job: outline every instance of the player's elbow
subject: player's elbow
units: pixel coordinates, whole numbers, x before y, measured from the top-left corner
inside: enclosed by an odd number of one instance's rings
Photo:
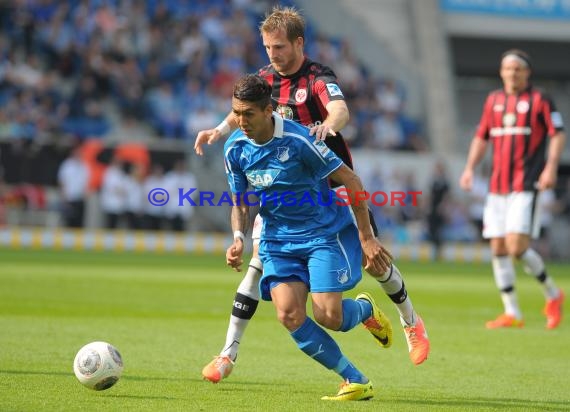
[[[342,128],[348,124],[350,120],[350,114],[347,106],[345,105],[346,106],[342,106],[339,108],[338,117],[342,126],[339,128]]]

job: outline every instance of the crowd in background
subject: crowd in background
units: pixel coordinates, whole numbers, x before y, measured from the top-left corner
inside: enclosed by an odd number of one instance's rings
[[[178,158],[173,164],[171,170],[166,171],[160,163],[151,164],[148,174],[145,166],[141,163],[127,161],[114,154],[102,175],[99,192],[97,197],[102,215],[102,226],[108,229],[149,230],[170,230],[178,232],[190,230],[190,220],[194,211],[188,201],[182,207],[178,201],[180,188],[186,192],[197,188],[197,182],[193,174],[188,170],[186,159]],[[60,206],[61,222],[65,227],[80,228],[85,227],[86,217],[85,211],[89,195],[90,178],[88,165],[82,160],[80,147],[75,147],[69,157],[63,161],[58,172],[58,179],[61,201]],[[151,202],[152,192],[160,190],[157,200],[159,204]]]
[[[198,130],[215,125],[228,111],[233,83],[242,73],[254,71],[268,62],[256,26],[272,2],[260,0],[153,0],[145,1],[123,0],[36,0],[0,4],[0,138],[46,139],[68,134],[85,138],[97,137],[113,141],[165,138],[193,140]],[[352,122],[344,133],[352,145],[395,150],[425,150],[428,145],[422,136],[418,122],[405,114],[406,90],[396,79],[376,78],[357,59],[349,43],[320,35],[310,23],[307,28],[307,55],[335,69],[352,113]]]
[[[130,141],[146,142],[167,140],[192,143],[198,131],[219,123],[229,110],[232,85],[241,74],[254,71],[268,63],[256,25],[273,3],[268,0],[68,0],[20,0],[0,4],[0,141],[12,142],[16,148],[24,142],[84,141],[95,138],[110,143]],[[351,112],[351,121],[342,133],[352,148],[361,147],[382,150],[427,151],[430,144],[422,134],[420,123],[406,114],[406,89],[397,79],[377,77],[360,63],[349,42],[324,36],[309,22],[306,32],[306,53],[314,59],[332,67],[337,75]],[[374,207],[373,211],[385,237],[395,241],[431,240],[437,253],[443,241],[474,241],[479,238],[483,198],[486,191],[486,176],[480,176],[468,205],[453,194],[444,163],[436,166],[429,191],[421,197],[419,206]],[[159,164],[144,169],[112,162],[99,188],[105,227],[182,230],[188,227],[193,209],[179,207],[172,210],[145,206],[149,186],[196,187],[195,177],[182,170],[184,177],[174,176],[180,164],[167,174]],[[6,205],[22,203],[27,207],[47,207],[42,189],[24,182],[8,189],[3,185],[0,172],[0,220]],[[414,172],[398,170],[387,173],[374,169],[365,181],[366,187],[412,190],[416,187]],[[76,200],[81,172],[67,172],[76,185],[66,197],[61,189],[61,216],[63,224],[73,227],[85,225],[69,202]],[[567,191],[543,196],[549,212],[570,214],[570,200]],[[67,174],[60,169],[53,171],[55,182]],[[547,212],[544,224],[545,229],[552,219]]]
[[[387,193],[395,190],[409,193],[420,192],[414,200],[409,194],[401,204],[395,200],[392,207],[389,203],[383,206],[369,205],[381,230],[381,238],[401,244],[425,241],[432,243],[433,259],[440,258],[445,242],[482,242],[483,211],[488,190],[489,172],[488,165],[484,163],[474,178],[473,190],[465,198],[464,193],[454,188],[453,177],[449,174],[444,160],[435,163],[430,175],[428,187],[422,190],[416,182],[417,172],[412,169],[404,169],[387,171],[379,167],[363,176],[364,187]],[[563,221],[570,222],[570,179],[561,179],[556,189],[551,189],[541,192],[538,201],[541,207],[540,220],[540,235],[534,245],[544,256],[555,257],[557,246],[552,244],[551,232],[556,229],[554,222],[565,228]],[[386,198],[379,197],[380,202]]]

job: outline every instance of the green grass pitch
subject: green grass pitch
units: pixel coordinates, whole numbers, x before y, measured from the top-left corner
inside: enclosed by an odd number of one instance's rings
[[[570,406],[570,319],[566,319],[557,330],[546,332],[541,312],[544,301],[536,282],[519,270],[517,286],[526,324],[523,329],[486,331],[483,323],[502,311],[489,264],[459,263],[399,263],[413,302],[425,320],[433,351],[424,365],[412,366],[394,307],[369,276],[348,296],[354,296],[361,290],[371,291],[395,325],[395,340],[391,349],[381,349],[364,328],[358,327],[348,333],[332,333],[347,356],[374,382],[376,395],[370,402],[334,403],[319,401],[322,395],[336,393],[339,378],[302,354],[276,319],[271,304],[263,302],[248,329],[233,374],[217,386],[201,380],[201,369],[223,345],[232,297],[242,276],[225,267],[224,256],[0,250],[0,411],[331,411],[376,410],[391,411],[471,411],[475,410],[528,411],[568,410]],[[125,364],[123,376],[116,386],[100,393],[80,386],[72,371],[72,361],[79,347],[94,340],[110,341],[121,351]],[[548,267],[557,282],[570,296],[570,265],[553,264]]]

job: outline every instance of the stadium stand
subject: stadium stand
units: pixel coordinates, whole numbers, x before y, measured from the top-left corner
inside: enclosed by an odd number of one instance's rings
[[[83,155],[92,173],[85,226],[89,228],[102,227],[98,195],[103,174],[115,150],[128,144],[143,145],[149,153],[144,166],[147,173],[157,165],[166,172],[183,155],[200,186],[217,193],[227,189],[221,165],[221,144],[212,146],[203,158],[192,155],[191,146],[197,130],[217,124],[229,110],[229,96],[233,82],[241,73],[253,71],[267,62],[256,25],[274,2],[267,0],[68,0],[44,0],[0,3],[0,225],[60,227],[56,171],[74,144],[83,143]],[[446,48],[446,20],[450,16],[440,10],[439,1],[405,2],[398,0],[357,0],[348,3],[337,0],[280,1],[279,3],[299,6],[308,18],[306,54],[332,67],[338,75],[351,110],[351,123],[343,131],[365,176],[374,190],[401,190],[410,186],[429,192],[429,172],[442,155],[449,166],[452,186],[464,155],[475,112],[480,109],[481,89],[473,79],[452,78],[459,41]],[[400,206],[375,208],[387,240],[403,244],[426,241],[425,210],[429,200],[426,195],[415,212]],[[448,241],[475,241],[466,204],[470,200],[453,189],[445,231]],[[227,208],[211,208],[195,212],[193,230],[216,232],[226,228]],[[459,84],[460,105],[454,99],[454,85]],[[44,200],[38,203],[34,200],[36,191]],[[446,110],[447,116],[436,116],[437,111]]]

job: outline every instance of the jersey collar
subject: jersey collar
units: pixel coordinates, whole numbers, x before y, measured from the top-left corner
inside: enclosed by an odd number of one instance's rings
[[[283,136],[284,125],[284,121],[282,117],[277,112],[273,112],[272,117],[273,115],[274,123],[274,130],[273,137],[276,138],[282,138]]]

